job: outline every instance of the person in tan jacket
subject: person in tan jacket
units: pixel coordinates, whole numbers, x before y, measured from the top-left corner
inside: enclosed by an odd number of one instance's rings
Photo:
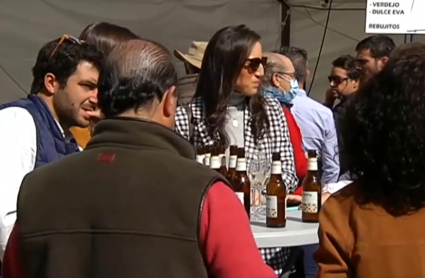
[[[425,45],[416,44],[394,52],[383,70],[369,83],[362,87],[348,108],[342,132],[347,155],[347,164],[353,178],[353,183],[331,196],[323,206],[320,216],[319,241],[319,248],[314,256],[319,268],[317,278],[344,278],[349,277],[372,278],[418,278],[425,277],[425,234],[421,226],[425,221],[425,90]]]
[[[208,43],[203,41],[193,41],[187,53],[186,54],[176,49],[174,51],[174,56],[184,63],[186,75],[182,76],[184,77],[179,78],[178,90],[179,94],[179,104],[184,105],[188,104],[194,97],[198,80],[198,76],[202,63],[203,56]]]

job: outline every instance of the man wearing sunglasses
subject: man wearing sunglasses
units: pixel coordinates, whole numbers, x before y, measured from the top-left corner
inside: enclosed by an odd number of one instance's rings
[[[329,86],[330,86],[326,95],[325,105],[337,112],[340,106],[345,107],[348,99],[356,92],[359,86],[360,74],[360,70],[356,66],[355,58],[350,55],[344,55],[339,57],[332,62],[332,67],[330,75],[328,76]],[[340,103],[334,108],[334,103],[336,99],[340,99]]]
[[[358,89],[361,75],[361,71],[357,67],[355,58],[349,55],[343,55],[332,62],[332,66],[331,72],[328,78],[330,87],[327,92],[326,95],[325,105],[332,109],[336,127],[338,134],[340,129],[340,123],[345,114],[346,109],[355,93]],[[346,173],[344,164],[342,141],[339,135],[339,140],[340,174]],[[339,99],[339,103],[335,106],[334,106],[335,99]]]
[[[0,259],[2,258],[6,243],[16,218],[16,202],[21,183],[25,175],[35,169],[79,150],[69,131],[70,126],[87,127],[92,119],[97,116],[97,85],[102,55],[96,48],[67,35],[47,43],[40,50],[35,64],[32,70],[33,80],[30,93],[27,98],[4,104],[0,106],[0,178],[1,182],[0,191]]]

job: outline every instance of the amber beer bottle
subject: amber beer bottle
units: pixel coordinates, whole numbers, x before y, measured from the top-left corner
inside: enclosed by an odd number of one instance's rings
[[[227,177],[228,181],[232,182],[236,173],[236,167],[238,155],[238,149],[237,145],[232,145],[230,146],[229,163],[228,172]]]
[[[267,185],[266,190],[266,227],[286,227],[286,186],[282,179],[282,166],[281,162],[280,153],[272,153],[272,167],[270,179]]]
[[[250,219],[250,206],[251,188],[250,181],[247,174],[247,169],[246,160],[243,148],[238,148],[238,155],[236,167],[236,172],[232,183],[234,191],[244,206],[248,216]]]
[[[308,171],[306,176],[302,184],[303,188],[302,205],[302,222],[319,222],[319,214],[321,207],[321,199],[322,189],[320,180],[318,176],[318,163],[317,152],[314,150],[308,150]]]
[[[225,146],[222,144],[220,143],[222,142],[218,142],[217,149],[218,149],[218,153],[220,157],[220,160],[224,155],[225,157]]]
[[[221,166],[219,172],[219,173],[224,176],[222,177],[227,177],[228,173],[227,164],[226,156],[224,155],[225,156],[221,156]]]
[[[218,150],[218,146],[217,145],[213,145],[211,153],[210,164],[210,168],[218,172],[220,172],[221,165],[221,161]]]
[[[225,151],[225,146],[220,141],[218,147],[218,148],[220,160],[220,168],[219,173],[223,175],[225,177],[227,177],[227,161]]]
[[[204,165],[208,167],[210,167],[210,163],[211,153],[212,146],[205,146],[204,149]]]

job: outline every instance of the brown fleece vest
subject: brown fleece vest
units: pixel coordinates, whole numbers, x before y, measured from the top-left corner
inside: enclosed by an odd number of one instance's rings
[[[194,160],[195,152],[189,143],[173,131],[155,123],[124,118],[102,120],[97,125],[92,139],[84,151],[34,171],[26,177],[21,188],[18,203],[18,219],[22,242],[22,255],[28,277],[67,278],[196,278],[208,277],[199,240],[200,213],[207,189],[215,182],[224,179],[213,171],[199,164]]]

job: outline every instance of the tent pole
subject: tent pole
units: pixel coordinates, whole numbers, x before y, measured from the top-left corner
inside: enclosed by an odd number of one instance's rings
[[[290,8],[286,1],[281,1],[277,0],[281,3],[281,47],[284,46],[289,46],[290,44],[290,27],[291,19]]]

